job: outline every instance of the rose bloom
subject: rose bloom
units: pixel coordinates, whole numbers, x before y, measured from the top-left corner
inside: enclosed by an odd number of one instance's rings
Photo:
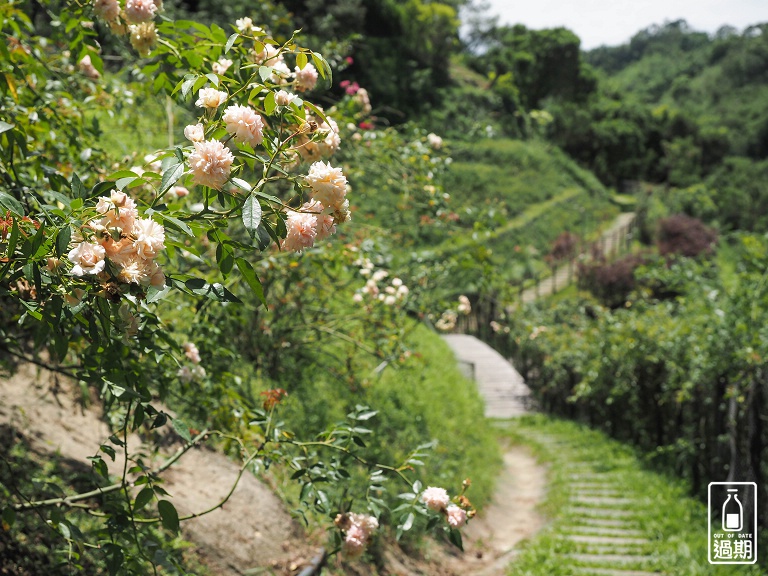
[[[211,87],[201,89],[198,94],[198,99],[195,103],[196,107],[211,108],[217,108],[224,103],[228,96],[227,92],[219,91]]]
[[[340,168],[334,168],[328,163],[321,162],[311,164],[309,172],[305,179],[312,189],[312,198],[320,202],[324,206],[334,210],[342,209],[347,189],[347,181]]]
[[[429,509],[439,512],[447,507],[450,500],[447,492],[445,489],[437,487],[428,487],[422,494],[421,499]]]
[[[286,220],[287,234],[283,240],[281,246],[283,249],[297,252],[301,252],[305,249],[313,247],[317,234],[317,217],[312,214],[293,211],[289,209]]]
[[[195,150],[191,153],[188,160],[195,184],[206,186],[220,190],[229,177],[231,164],[234,160],[232,153],[218,139],[202,142],[194,142]]]
[[[279,90],[275,95],[275,101],[278,106],[286,106],[291,104],[297,97],[297,96],[288,92],[284,90]]]
[[[205,137],[203,124],[199,123],[195,125],[187,125],[184,130],[184,137],[193,142],[202,142]]]
[[[125,18],[129,23],[136,24],[147,22],[153,19],[157,8],[153,0],[127,0],[125,8]]]
[[[153,22],[146,22],[129,26],[130,34],[130,42],[133,47],[140,55],[145,57],[149,55],[158,38],[155,26]]]
[[[185,197],[189,195],[189,191],[185,186],[175,185],[170,188],[167,192],[165,197],[170,201]]]
[[[108,22],[116,21],[119,15],[120,9],[119,3],[115,0],[93,0],[93,7],[95,14]]]
[[[233,61],[222,57],[217,62],[212,64],[212,71],[216,74],[221,75],[225,74],[227,70],[233,63]]]
[[[446,512],[447,520],[449,525],[453,528],[459,528],[463,526],[467,523],[467,515],[466,511],[459,507],[455,505],[447,506]]]
[[[366,538],[363,529],[357,525],[352,525],[346,533],[345,539],[343,543],[343,549],[345,556],[352,558],[356,558],[363,554],[366,544]]]
[[[110,197],[100,197],[97,202],[96,211],[103,216],[102,220],[95,226],[119,228],[128,233],[133,227],[135,220],[138,216],[138,211],[134,200],[126,195],[124,192],[112,191]]]
[[[289,67],[281,60],[269,65],[272,67],[272,73],[269,79],[275,84],[286,84],[291,74]]]
[[[238,142],[248,144],[254,147],[261,143],[263,138],[263,130],[264,124],[260,115],[250,107],[237,105],[227,107],[222,118],[226,125],[227,132],[234,135],[234,139]]]
[[[280,49],[270,44],[265,44],[263,51],[254,54],[254,60],[256,64],[273,65],[277,62],[282,62],[283,58],[282,54],[278,53]]]
[[[149,260],[142,257],[135,251],[120,254],[110,259],[121,268],[118,276],[118,280],[125,283],[130,283],[146,285],[150,285],[158,289],[163,287],[165,283],[165,277],[159,265],[153,260]]]
[[[164,242],[165,238],[164,227],[150,218],[136,219],[131,235],[133,239],[133,245],[139,255],[146,259],[152,259],[156,257],[160,250],[165,249]]]
[[[333,216],[328,214],[323,214],[324,208],[320,202],[314,201],[305,203],[302,207],[302,211],[308,212],[314,214],[317,220],[317,231],[316,240],[322,240],[336,233],[336,228]]]
[[[246,17],[236,20],[236,25],[237,29],[241,32],[247,32],[253,29],[253,23],[252,19],[248,17]]]
[[[339,134],[338,124],[330,117],[326,117],[328,122],[323,122],[319,128],[320,131],[327,131],[327,135],[324,140],[318,142],[318,145],[320,153],[323,157],[327,158],[331,156],[340,148],[341,140]]]
[[[86,274],[97,274],[103,271],[105,266],[105,251],[103,247],[97,244],[93,244],[88,242],[79,242],[68,254],[68,259],[75,264],[72,270],[72,274],[76,276],[83,276]]]
[[[199,364],[201,360],[198,349],[195,344],[191,342],[187,342],[182,347],[185,353],[185,355],[189,360],[195,364]]]
[[[360,88],[355,95],[355,100],[360,107],[363,114],[366,115],[371,114],[372,108],[369,95],[366,89]]]
[[[427,139],[428,143],[433,149],[437,150],[441,148],[443,144],[443,139],[439,136],[433,133],[427,134]]]
[[[295,68],[295,89],[299,92],[305,92],[311,90],[316,86],[318,78],[318,73],[315,67],[308,62],[303,69]]]
[[[78,67],[81,73],[82,73],[87,77],[93,80],[97,80],[100,78],[100,74],[97,69],[93,65],[90,56],[91,55],[87,55],[78,63]]]

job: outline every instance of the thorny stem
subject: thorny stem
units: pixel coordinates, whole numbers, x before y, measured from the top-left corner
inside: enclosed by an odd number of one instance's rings
[[[179,522],[192,519],[206,515],[224,506],[231,497],[238,485],[243,474],[252,461],[259,455],[269,441],[265,440],[257,447],[257,449],[244,460],[232,485],[227,494],[220,501],[209,508],[203,511],[179,517]],[[154,524],[160,522],[162,518],[156,517],[154,518],[134,518],[133,521],[136,524]],[[89,511],[90,515],[102,517],[106,515],[93,511]]]
[[[125,480],[125,476],[121,482],[105,487],[72,496],[56,498],[39,501],[31,501],[21,504],[14,505],[14,510],[21,511],[60,505],[79,508],[88,506],[75,504],[75,502],[89,499],[120,490],[129,485]],[[149,474],[156,475],[160,474],[174,464],[181,456],[198,443],[202,439],[209,434],[209,430],[206,429],[181,448],[171,457],[167,460],[155,471]]]
[[[301,448],[313,446],[329,448],[346,454],[358,462],[370,468],[375,468],[396,474],[407,484],[412,488],[414,483],[402,472],[410,467],[406,466],[395,467],[378,463],[372,463],[352,452],[348,448],[331,443],[328,441],[310,441],[302,442],[291,440],[285,442]]]
[[[124,459],[121,483],[131,523],[133,538],[139,553],[143,559],[151,564],[154,576],[157,576],[157,569],[155,564],[145,553],[139,539],[138,531],[136,526],[130,491],[126,480],[129,460],[128,443],[128,432],[131,409],[133,405],[132,401],[129,401],[126,411],[123,428],[123,439]]]

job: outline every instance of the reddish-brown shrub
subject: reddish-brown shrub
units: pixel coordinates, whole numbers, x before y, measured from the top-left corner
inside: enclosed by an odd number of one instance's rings
[[[659,228],[657,246],[660,254],[665,255],[675,254],[690,257],[695,257],[701,255],[711,255],[714,251],[714,247],[717,240],[717,232],[712,228],[707,226],[699,220],[683,214],[677,214],[659,221]]]
[[[631,292],[635,289],[636,283],[634,273],[637,268],[644,263],[644,259],[641,255],[629,254],[609,264],[601,262],[590,264],[580,264],[578,274],[580,287],[588,290],[607,306],[615,308],[623,305]]]
[[[565,260],[575,255],[579,242],[579,236],[567,231],[560,234],[553,243],[550,253],[551,258],[555,261]]]

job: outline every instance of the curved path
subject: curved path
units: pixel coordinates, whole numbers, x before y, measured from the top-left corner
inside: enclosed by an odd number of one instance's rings
[[[471,367],[471,376],[476,382],[479,390],[485,401],[485,416],[491,418],[509,418],[527,413],[530,400],[530,391],[522,377],[508,361],[494,349],[473,336],[462,334],[447,334],[442,336],[451,348],[459,361]]]
[[[569,520],[565,537],[572,552],[567,555],[575,573],[582,575],[637,576],[651,576],[655,573],[643,570],[652,566],[648,537],[640,529],[631,510],[642,504],[616,490],[617,482],[610,475],[595,472],[590,464],[575,457],[570,459],[572,490],[569,506],[563,512]],[[545,522],[535,511],[545,492],[546,474],[540,465],[532,473],[530,462],[531,456],[517,446],[506,450],[504,470],[499,479],[494,501],[468,528],[477,531],[467,530],[470,540],[483,539],[492,553],[493,560],[466,572],[486,576],[502,576],[515,557],[514,547],[520,540],[534,536]],[[475,337],[461,334],[443,336],[459,361],[472,367],[471,372],[486,403],[486,417],[507,419],[527,413],[531,404],[530,391],[521,376],[503,356]],[[568,450],[568,443],[561,438],[540,435],[530,440],[552,450]],[[524,521],[519,515],[507,514],[502,507],[511,500],[531,512]],[[531,492],[531,486],[539,488]]]

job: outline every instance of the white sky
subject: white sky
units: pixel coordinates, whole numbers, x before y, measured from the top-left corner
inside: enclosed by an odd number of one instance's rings
[[[713,32],[726,23],[741,30],[749,25],[768,21],[768,0],[534,0],[489,0],[490,13],[498,14],[502,24],[523,24],[532,29],[549,28],[563,26],[571,30],[582,39],[582,49],[590,49],[602,45],[617,45],[628,41],[636,32],[653,24],[662,24],[667,20],[685,19],[694,30]]]

